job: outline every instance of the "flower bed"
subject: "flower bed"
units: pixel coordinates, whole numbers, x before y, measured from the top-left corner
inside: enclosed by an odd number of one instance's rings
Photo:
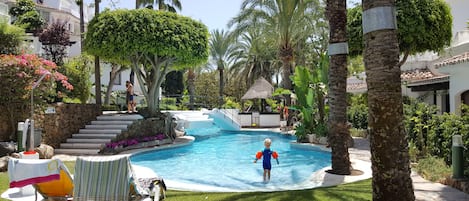
[[[164,134],[158,134],[154,136],[149,136],[138,138],[133,138],[112,142],[106,143],[104,149],[100,151],[103,154],[116,154],[123,151],[143,148],[157,146],[170,143],[172,142],[171,139],[167,138]]]

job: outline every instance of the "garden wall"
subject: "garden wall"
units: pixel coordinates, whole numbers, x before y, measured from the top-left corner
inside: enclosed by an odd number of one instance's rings
[[[43,114],[43,120],[41,128],[43,128],[42,143],[47,144],[55,148],[59,148],[60,143],[71,137],[73,133],[78,133],[79,129],[84,127],[85,125],[93,120],[96,120],[96,117],[101,114],[101,112],[96,104],[70,104],[59,103],[51,105],[51,106],[55,107],[55,113],[49,114]]]

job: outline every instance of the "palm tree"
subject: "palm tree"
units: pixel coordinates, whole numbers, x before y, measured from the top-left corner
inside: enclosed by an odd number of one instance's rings
[[[242,9],[241,13],[230,21],[229,26],[237,24],[236,28],[237,32],[242,32],[251,25],[256,22],[262,22],[256,24],[266,26],[274,33],[276,34],[277,47],[279,60],[282,62],[282,78],[283,88],[291,90],[293,89],[290,77],[293,71],[294,52],[297,42],[305,37],[305,33],[304,24],[309,20],[306,14],[308,12],[314,12],[315,9],[319,4],[317,0],[265,0],[261,1],[255,0],[244,0],[241,7]],[[286,98],[288,106],[291,102],[289,95]]]
[[[83,52],[84,43],[83,45],[85,23],[84,22],[84,0],[76,0],[76,2],[79,6],[80,23],[80,41],[81,51]]]
[[[212,60],[215,64],[219,73],[219,106],[221,107],[223,104],[223,100],[224,78],[224,69],[233,62],[233,57],[232,53],[236,50],[237,47],[236,42],[229,32],[225,32],[224,30],[217,30],[212,31],[209,43],[210,47],[210,55]]]
[[[366,70],[368,91],[369,123],[371,134],[370,140],[373,177],[372,181],[373,195],[373,200],[393,200],[397,199],[405,201],[415,200],[410,172],[411,173],[407,141],[403,121],[403,110],[400,72],[399,63],[399,42],[397,36],[397,27],[394,29],[380,29],[371,31],[363,29],[365,46],[364,55],[364,61]],[[363,0],[363,12],[375,8],[390,8],[390,12],[395,12],[395,0],[383,0],[379,1],[369,0]],[[395,19],[395,15],[393,16],[388,14],[383,16],[381,20],[391,22]],[[364,17],[363,22],[368,22]]]
[[[272,83],[272,78],[279,67],[278,62],[275,58],[275,53],[272,48],[275,41],[271,41],[272,37],[268,37],[265,33],[260,33],[261,30],[253,28],[242,34],[240,37],[239,47],[235,53],[236,59],[234,63],[230,68],[230,73],[237,79],[246,81],[248,86],[252,85],[259,77],[264,77],[268,82]]]
[[[102,104],[101,91],[101,77],[100,64],[100,60],[98,56],[95,56],[95,97],[96,103],[100,109]],[[99,13],[99,5],[101,1],[102,0],[95,0],[95,17],[98,17]]]
[[[173,12],[175,12],[182,9],[182,5],[180,0],[172,0],[168,2],[170,3],[165,3],[168,1],[162,0],[136,0],[136,8],[146,7],[149,8],[153,9],[153,5],[156,4],[158,5],[158,10],[163,10]]]
[[[328,140],[331,146],[332,152],[331,156],[332,160],[332,169],[330,172],[335,174],[348,175],[351,173],[351,165],[348,150],[348,141],[350,136],[347,124],[347,117],[346,113],[347,105],[346,87],[347,69],[347,52],[333,53],[329,52],[330,56],[329,85],[329,100],[330,110],[328,122],[328,132],[329,130]],[[346,0],[327,0],[327,6],[330,31],[329,44],[340,43],[347,42],[346,23],[347,23],[346,6]]]

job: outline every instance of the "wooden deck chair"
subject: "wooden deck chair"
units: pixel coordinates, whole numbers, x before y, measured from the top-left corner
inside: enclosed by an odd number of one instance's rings
[[[83,201],[112,200],[119,201],[138,200],[144,197],[145,191],[140,188],[133,180],[133,173],[128,156],[101,156],[99,157],[78,157],[76,161],[74,180],[74,201]]]
[[[67,167],[59,159],[18,159],[10,158],[9,165],[10,187],[22,187],[31,184],[36,189],[36,193],[39,193],[46,199],[51,198],[58,198],[67,200],[73,196],[73,179]],[[36,201],[37,199],[37,194],[36,195]]]

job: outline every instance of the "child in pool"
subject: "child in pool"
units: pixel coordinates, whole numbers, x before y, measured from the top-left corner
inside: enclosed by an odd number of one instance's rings
[[[264,144],[265,148],[262,152],[258,152],[256,155],[256,159],[254,161],[255,164],[262,156],[263,160],[263,169],[264,167],[263,178],[264,182],[268,182],[270,180],[271,162],[271,157],[272,157],[277,160],[277,164],[279,164],[278,160],[278,156],[277,152],[270,150],[271,143],[272,143],[271,139],[267,138],[264,140]]]

